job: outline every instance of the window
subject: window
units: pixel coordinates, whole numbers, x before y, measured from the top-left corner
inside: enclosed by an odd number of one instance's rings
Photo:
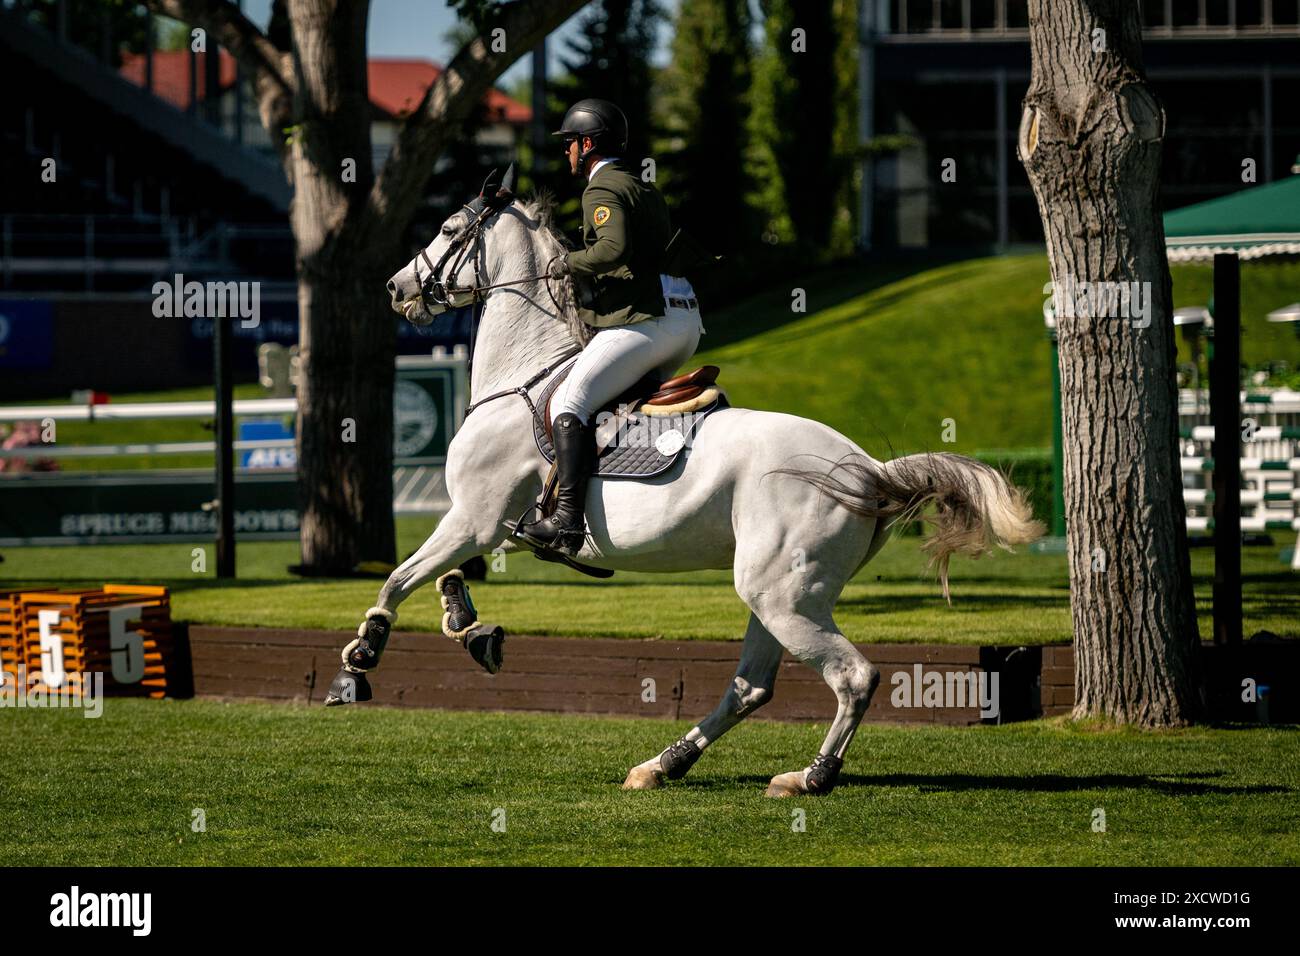
[[[1142,0],[1142,19],[1144,30],[1158,29],[1166,27],[1165,16],[1165,0]]]
[[[1236,0],[1236,23],[1238,27],[1259,27],[1262,23],[1262,0]]]
[[[985,30],[997,28],[996,0],[970,0],[971,20],[970,26],[974,30]]]

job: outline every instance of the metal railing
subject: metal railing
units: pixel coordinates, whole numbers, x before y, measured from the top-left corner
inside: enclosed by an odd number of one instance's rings
[[[6,289],[14,286],[16,277],[33,276],[51,277],[84,275],[85,288],[92,291],[96,274],[136,275],[149,280],[167,278],[176,273],[242,273],[231,246],[241,241],[264,240],[284,243],[286,263],[292,261],[292,237],[288,227],[220,222],[200,232],[192,219],[118,216],[109,214],[43,215],[25,213],[0,215],[0,281]]]

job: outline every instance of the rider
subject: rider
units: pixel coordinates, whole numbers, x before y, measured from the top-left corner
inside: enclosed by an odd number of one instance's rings
[[[590,305],[578,308],[583,322],[598,329],[551,401],[558,498],[554,512],[547,518],[521,526],[516,535],[534,546],[574,555],[583,544],[586,488],[594,457],[594,413],[652,371],[667,379],[694,353],[703,329],[692,287],[684,278],[661,274],[671,233],[667,205],[656,187],[635,174],[620,157],[626,149],[629,125],[621,109],[608,100],[588,98],[575,103],[566,114],[559,132],[573,175],[588,179],[582,198],[584,248],[553,260],[547,270],[554,279],[569,275],[589,281]]]

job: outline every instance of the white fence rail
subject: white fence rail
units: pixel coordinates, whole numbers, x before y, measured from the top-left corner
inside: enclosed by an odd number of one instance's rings
[[[1241,501],[1241,527],[1244,532],[1300,531],[1300,392],[1280,390],[1269,393],[1242,392],[1242,431],[1236,438],[1242,478]],[[1181,468],[1184,499],[1187,509],[1187,527],[1190,532],[1212,532],[1212,446],[1215,436],[1214,426],[1202,424],[1208,417],[1208,395],[1182,389],[1179,402],[1180,414]],[[1292,567],[1300,571],[1300,535],[1292,556]]]
[[[0,422],[6,422],[50,419],[56,421],[88,421],[216,418],[215,401],[190,401],[183,402],[119,403],[76,405],[21,406],[0,407]],[[241,417],[295,414],[297,410],[296,398],[281,399],[255,399],[237,400],[233,402],[234,416]]]

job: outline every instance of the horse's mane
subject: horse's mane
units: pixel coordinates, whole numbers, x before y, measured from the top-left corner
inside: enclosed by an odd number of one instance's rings
[[[539,264],[542,268],[554,256],[564,254],[569,248],[568,243],[555,222],[556,203],[549,191],[540,190],[532,196],[519,202],[520,210],[538,225],[535,232],[543,253],[539,258]],[[561,282],[547,281],[551,292],[561,307],[561,314],[571,335],[577,343],[585,347],[597,331],[578,318],[574,282],[570,276]]]

